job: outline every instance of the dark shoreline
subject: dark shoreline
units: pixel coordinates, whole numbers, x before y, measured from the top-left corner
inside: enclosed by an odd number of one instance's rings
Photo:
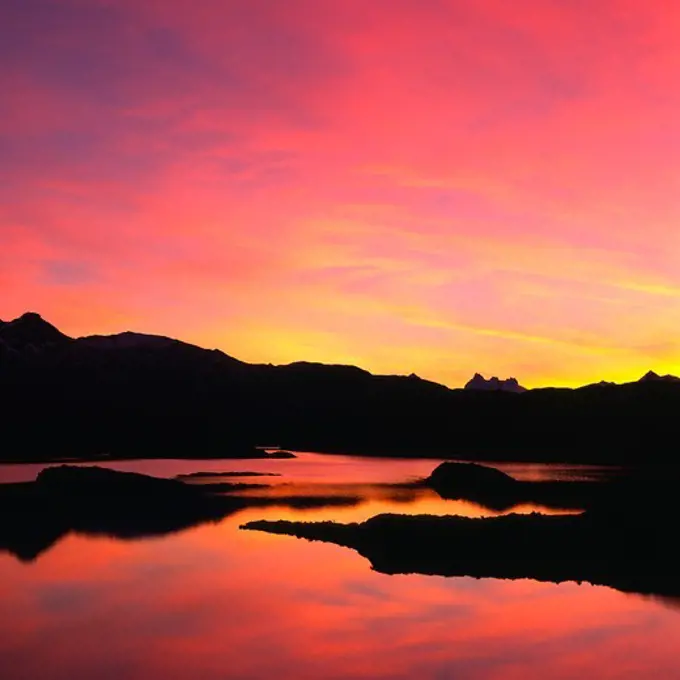
[[[453,389],[412,375],[375,375],[358,367],[300,362],[281,366],[245,363],[216,350],[208,350],[172,339],[128,333],[109,337],[69,338],[36,314],[29,314],[0,325],[0,373],[6,398],[1,416],[4,462],[40,462],[162,458],[201,459],[229,458],[228,451],[268,442],[293,450],[397,458],[455,459],[477,461],[612,465],[662,465],[677,447],[676,415],[680,409],[680,379],[648,373],[640,381],[623,384],[594,384],[575,389],[541,388],[518,393],[499,390]]]
[[[493,465],[531,465],[588,467],[612,470],[635,467],[661,468],[674,465],[673,463],[650,463],[647,467],[623,461],[619,463],[605,462],[588,462],[566,459],[551,459],[547,460],[530,458],[520,456],[515,458],[471,455],[467,456],[460,452],[455,454],[442,452],[438,454],[432,452],[380,450],[358,448],[346,450],[327,448],[316,450],[289,447],[282,451],[293,453],[309,453],[327,456],[349,456],[370,459],[421,460],[430,460],[437,463],[447,461],[459,461]],[[169,452],[157,455],[136,454],[128,456],[118,454],[107,456],[99,456],[91,454],[52,457],[48,456],[5,458],[0,453],[0,466],[7,465],[98,463],[136,461],[172,460],[201,461],[281,460],[289,458],[270,454],[259,456],[226,456],[222,453],[213,455],[202,454],[197,456]]]
[[[154,456],[133,455],[128,457],[120,455],[104,456],[84,455],[80,457],[76,456],[60,457],[15,458],[0,458],[0,468],[4,465],[63,465],[83,463],[99,463],[104,464],[108,463],[142,461],[166,460],[211,461],[222,460],[227,461],[258,460],[279,460],[292,459],[296,456],[280,456],[269,454],[260,455],[227,456],[223,454],[212,456],[203,455],[196,457],[170,453]]]
[[[351,506],[360,502],[360,497],[349,495],[320,496],[306,495],[266,495],[267,484],[244,484],[239,482],[189,483],[175,479],[160,478],[133,472],[122,472],[100,467],[61,465],[42,470],[34,482],[0,483],[0,551],[6,551],[23,561],[32,561],[71,532],[93,535],[105,535],[124,540],[129,540],[174,533],[208,522],[218,522],[230,515],[249,508],[262,507],[288,507],[303,509],[333,506]],[[240,495],[245,490],[256,493]]]
[[[455,577],[522,579],[559,583],[567,581],[612,587],[623,592],[680,597],[679,567],[674,542],[661,537],[667,532],[650,522],[646,527],[622,523],[614,527],[586,513],[579,515],[505,515],[500,517],[472,519],[456,516],[406,515],[386,514],[376,516],[362,523],[343,524],[332,522],[253,521],[242,525],[241,529],[258,531],[329,543],[352,549],[367,559],[374,570],[386,574],[416,574]]]

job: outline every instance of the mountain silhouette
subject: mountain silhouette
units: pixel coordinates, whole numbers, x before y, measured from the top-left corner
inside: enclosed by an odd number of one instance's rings
[[[170,338],[127,332],[116,335],[70,338],[34,313],[0,325],[0,377],[3,386],[0,461],[173,457],[191,458],[228,457],[258,445],[275,443],[284,449],[394,456],[431,456],[472,460],[518,460],[607,463],[663,463],[677,447],[675,418],[680,406],[680,380],[648,379],[622,385],[596,385],[575,389],[536,389],[520,392],[501,389],[454,389],[410,375],[374,375],[357,367],[301,362],[286,365],[250,364],[213,349],[205,349]]]
[[[672,382],[676,383],[680,382],[680,378],[672,375],[666,375],[662,376],[658,374],[653,371],[649,371],[641,378],[639,382]]]
[[[0,341],[8,348],[15,350],[37,349],[47,346],[64,344],[72,339],[62,333],[54,326],[42,318],[39,314],[32,312],[27,312],[20,317],[8,322],[0,321]]]
[[[487,380],[481,374],[476,373],[471,380],[466,383],[464,389],[469,390],[500,391],[504,391],[518,393],[525,392],[526,388],[522,387],[515,378],[510,378],[502,380],[494,376]]]

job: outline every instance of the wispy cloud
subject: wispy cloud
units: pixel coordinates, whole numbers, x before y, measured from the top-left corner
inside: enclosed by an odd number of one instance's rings
[[[309,358],[356,361],[381,372],[416,370],[425,376],[458,384],[470,370],[517,373],[527,384],[626,378],[645,369],[679,370],[680,352],[670,339],[680,334],[680,251],[677,159],[680,151],[677,117],[680,100],[677,44],[680,14],[671,7],[635,0],[596,3],[520,2],[313,1],[119,0],[7,0],[0,4],[0,273],[4,318],[36,308],[75,334],[133,325],[215,346],[252,360],[273,361]]]

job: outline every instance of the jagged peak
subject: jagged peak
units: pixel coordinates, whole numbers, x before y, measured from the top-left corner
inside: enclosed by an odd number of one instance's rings
[[[669,374],[665,375],[661,375],[650,369],[638,382],[642,383],[647,382],[680,382],[680,378]]]
[[[464,389],[469,390],[503,391],[512,392],[523,392],[527,390],[520,385],[516,378],[512,377],[505,379],[501,379],[497,376],[493,376],[487,380],[481,373],[475,373],[472,379],[466,383]]]

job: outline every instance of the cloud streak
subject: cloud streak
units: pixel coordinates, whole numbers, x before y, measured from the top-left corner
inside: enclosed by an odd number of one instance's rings
[[[680,354],[673,342],[680,332],[680,251],[677,159],[680,147],[677,39],[680,12],[674,4],[636,0],[562,3],[446,2],[330,0],[319,2],[141,0],[9,0],[0,6],[0,87],[0,282],[3,288],[3,319],[36,308],[72,334],[113,331],[125,326],[179,336],[255,361],[352,360],[380,372],[404,371],[459,385],[474,370],[517,375],[530,386],[632,378],[647,370],[680,371]]]

